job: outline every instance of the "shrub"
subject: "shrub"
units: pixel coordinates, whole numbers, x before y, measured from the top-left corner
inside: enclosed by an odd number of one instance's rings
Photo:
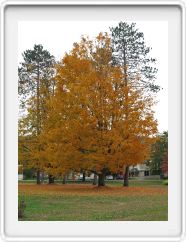
[[[34,175],[34,170],[30,168],[24,168],[23,173],[25,181],[27,179],[33,179]]]
[[[164,180],[163,183],[164,185],[168,185],[168,180]]]

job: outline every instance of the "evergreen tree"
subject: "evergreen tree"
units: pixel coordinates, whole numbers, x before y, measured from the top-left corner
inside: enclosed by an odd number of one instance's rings
[[[144,34],[136,29],[136,24],[134,23],[129,24],[125,22],[119,22],[118,26],[110,28],[111,32],[112,48],[112,64],[118,66],[122,68],[123,77],[123,81],[122,85],[127,86],[130,84],[132,87],[141,89],[152,92],[158,92],[160,88],[159,86],[154,84],[156,77],[157,70],[155,67],[155,59],[149,56],[150,48],[145,45],[144,38]],[[128,182],[129,166],[126,166],[124,178],[124,186],[128,186]],[[129,114],[126,106],[125,111],[125,119],[127,119]],[[128,98],[128,93],[126,93],[124,98],[127,100]]]
[[[26,50],[23,54],[23,61],[18,69],[19,84],[18,87],[19,96],[20,104],[20,109],[22,109],[22,113],[20,122],[21,126],[18,130],[22,129],[22,133],[24,129],[24,134],[30,137],[31,140],[35,140],[34,141],[34,147],[40,150],[39,145],[35,145],[37,143],[36,139],[40,134],[42,130],[43,122],[46,116],[47,111],[46,108],[47,107],[46,103],[51,94],[53,94],[55,82],[53,76],[54,78],[54,67],[55,61],[53,56],[46,50],[44,50],[42,45],[34,45],[34,48],[31,50]],[[38,160],[34,163],[34,167],[37,171],[37,183],[40,183],[40,178],[39,180],[41,166]]]
[[[151,154],[151,159],[150,168],[152,173],[157,174],[162,174],[162,166],[166,168],[166,166],[168,166],[168,132],[166,131],[164,131],[163,134],[160,134],[156,142],[152,145]],[[165,159],[165,164],[163,164],[163,162]],[[166,163],[167,161],[167,164]]]
[[[159,91],[160,87],[154,84],[156,77],[157,69],[155,68],[155,64],[156,60],[149,55],[150,51],[150,47],[146,47],[144,40],[144,34],[138,31],[135,23],[129,24],[125,22],[120,22],[117,27],[110,27],[111,33],[112,48],[113,56],[112,61],[113,65],[122,66],[123,70],[125,85],[130,82],[133,86],[141,88],[145,88],[147,90],[155,92]]]

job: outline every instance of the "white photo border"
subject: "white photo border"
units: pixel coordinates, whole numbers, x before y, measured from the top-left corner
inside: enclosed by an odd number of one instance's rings
[[[72,241],[137,241],[184,241],[186,236],[185,231],[185,217],[186,213],[185,208],[185,183],[186,185],[185,172],[186,167],[185,164],[185,106],[185,87],[185,42],[185,4],[180,1],[135,1],[131,0],[131,1],[89,1],[46,1],[7,1],[1,4],[1,10],[1,214],[1,232],[1,240],[4,241]],[[181,195],[180,199],[182,199],[181,206],[182,215],[181,218],[181,235],[174,237],[136,237],[128,236],[122,237],[102,236],[88,237],[72,236],[60,237],[62,236],[56,237],[43,236],[28,237],[24,236],[19,237],[13,236],[7,236],[6,232],[6,223],[5,210],[6,206],[5,199],[5,189],[6,185],[5,180],[5,160],[6,156],[5,149],[5,142],[6,136],[5,131],[5,112],[6,108],[5,103],[5,58],[5,48],[6,44],[5,39],[5,9],[9,6],[58,6],[56,5],[65,6],[67,5],[72,6],[78,5],[81,6],[87,5],[85,6],[116,6],[120,5],[125,6],[151,6],[149,7],[157,6],[178,6],[181,10],[181,28],[182,42],[181,47],[182,51],[181,60],[182,71],[181,82],[182,91],[181,96],[182,101],[181,110],[181,122],[182,124],[181,131],[182,129],[181,142],[182,147],[181,152],[182,163],[181,166]],[[32,226],[31,223],[29,223],[29,226]]]

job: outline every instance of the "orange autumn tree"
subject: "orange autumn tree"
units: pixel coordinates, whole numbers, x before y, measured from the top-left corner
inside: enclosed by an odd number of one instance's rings
[[[48,114],[47,100],[53,95],[44,88],[41,85],[40,90],[40,94],[42,98],[40,98],[40,119],[39,117],[40,124],[39,128],[40,132],[38,133],[38,125],[37,106],[37,97],[30,97],[27,102],[27,106],[26,115],[23,116],[19,121],[19,156],[19,160],[20,164],[22,164],[24,168],[31,168],[35,170],[37,175],[37,184],[40,184],[41,180],[41,174],[46,171],[46,161],[41,155],[45,147],[41,141],[40,137],[42,133],[44,122]]]
[[[78,59],[73,58],[69,56],[64,58],[62,63],[58,65],[57,70],[56,83],[56,87],[54,95],[51,99],[48,100],[48,111],[47,116],[44,123],[44,131],[40,137],[40,142],[43,146],[45,148],[38,153],[40,160],[45,160],[45,171],[54,177],[59,176],[64,176],[72,171],[79,171],[81,167],[82,154],[81,149],[78,143],[79,138],[76,133],[76,127],[80,127],[82,121],[82,117],[83,113],[81,113],[82,108],[82,104],[79,93],[78,88],[79,88],[77,79],[82,70],[86,71],[87,65],[86,61],[80,63]],[[69,72],[68,73],[66,69],[66,65],[70,67]],[[64,79],[65,75],[64,73],[62,76],[62,72],[66,73],[66,79]],[[76,76],[74,71],[77,71]]]
[[[99,180],[103,180],[105,169],[108,169],[108,163],[111,159],[111,155],[108,150],[111,143],[109,136],[111,137],[111,114],[116,111],[113,106],[112,87],[112,80],[117,78],[120,74],[118,68],[114,68],[110,65],[111,55],[110,41],[107,35],[100,34],[94,42],[83,38],[80,44],[75,44],[72,52],[64,57],[62,63],[58,67],[56,80],[57,86],[54,98],[49,104],[52,109],[46,122],[45,135],[43,135],[43,140],[47,140],[48,146],[45,150],[46,158],[50,157],[50,151],[53,160],[57,153],[60,154],[54,163],[50,158],[51,168],[57,162],[61,161],[58,169],[69,167],[73,170],[79,171],[82,170],[89,170],[98,174],[100,178]],[[51,138],[57,148],[57,144],[65,147],[71,147],[53,151],[49,149]],[[54,125],[51,120],[56,120]],[[68,160],[63,157],[70,157]]]
[[[46,146],[42,154],[45,160],[48,160],[48,168],[54,175],[62,173],[65,174],[71,170],[75,171],[86,170],[93,172],[99,176],[98,185],[100,186],[104,185],[105,174],[109,171],[115,172],[123,170],[127,166],[142,162],[148,155],[153,136],[156,132],[156,122],[153,117],[153,113],[151,109],[153,101],[150,97],[146,98],[142,91],[137,90],[129,85],[127,86],[123,84],[123,74],[121,68],[112,65],[112,53],[109,36],[101,33],[94,41],[83,37],[80,43],[75,43],[73,48],[70,54],[66,54],[62,61],[57,67],[56,86],[55,94],[49,101],[49,110],[48,117],[45,121],[45,131],[41,138]],[[126,109],[128,117],[126,120]]]
[[[121,104],[121,115],[115,124],[119,137],[120,142],[119,143],[117,152],[118,158],[119,168],[124,170],[128,167],[132,165],[136,165],[142,163],[150,157],[151,144],[155,141],[157,132],[157,122],[154,118],[154,112],[152,109],[154,102],[150,96],[146,96],[141,90],[137,90],[129,84],[130,85],[122,87],[124,95]],[[124,183],[125,187],[129,184]],[[124,182],[128,181],[128,179],[125,179]],[[127,98],[125,97],[127,92]]]

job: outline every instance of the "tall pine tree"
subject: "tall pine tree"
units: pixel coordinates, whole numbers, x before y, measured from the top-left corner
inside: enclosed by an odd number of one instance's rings
[[[109,28],[111,32],[112,46],[112,53],[113,51],[112,60],[112,64],[118,66],[122,68],[123,77],[123,81],[122,85],[127,86],[129,85],[135,88],[140,89],[146,90],[146,92],[159,92],[160,87],[154,83],[156,76],[157,70],[155,67],[155,63],[157,61],[149,56],[150,48],[145,45],[144,38],[144,34],[138,31],[135,23],[129,24],[125,22],[119,22],[118,26]],[[124,186],[128,186],[128,182],[129,166],[126,166],[124,178]],[[127,119],[129,114],[128,108],[126,106],[125,111],[125,119]],[[124,98],[127,100],[128,98],[128,93],[126,93]],[[129,138],[129,136],[126,137]]]
[[[24,134],[27,136],[26,141],[30,136],[30,140],[34,140],[34,145],[32,145],[32,149],[34,147],[40,149],[37,138],[42,132],[43,120],[45,119],[47,110],[46,109],[46,102],[49,97],[53,94],[54,90],[55,81],[54,80],[54,67],[55,61],[53,56],[46,50],[44,50],[42,45],[34,45],[34,48],[31,50],[26,50],[23,54],[23,61],[20,65],[18,69],[19,84],[18,87],[20,104],[20,108],[22,111],[21,117],[19,131],[20,129],[24,130]],[[40,161],[36,160],[33,163],[34,168],[37,170],[37,183],[40,184],[40,172],[41,166]],[[23,136],[21,139],[23,140]]]

